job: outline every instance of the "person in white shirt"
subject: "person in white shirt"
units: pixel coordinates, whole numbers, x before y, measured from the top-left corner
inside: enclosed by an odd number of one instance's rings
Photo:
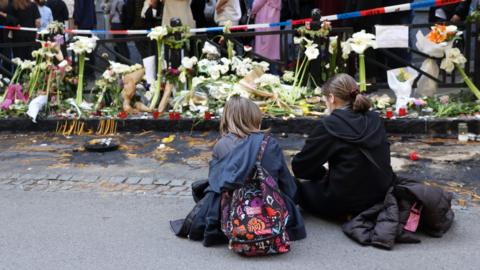
[[[44,4],[46,4],[46,0],[35,0],[36,3],[41,17],[41,21],[40,30],[45,30],[49,23],[50,23],[53,21],[53,17],[51,9]]]
[[[230,21],[232,25],[238,25],[240,19],[242,15],[241,7],[240,5],[240,1],[238,0],[219,0],[217,3],[215,10],[214,19],[217,24],[221,26],[225,25],[226,21]]]

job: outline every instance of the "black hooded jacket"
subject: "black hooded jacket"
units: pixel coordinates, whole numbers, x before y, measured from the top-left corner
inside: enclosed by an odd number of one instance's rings
[[[299,195],[300,205],[306,210],[319,215],[335,216],[349,214],[357,214],[383,200],[392,182],[393,174],[390,164],[390,149],[383,123],[376,112],[357,113],[348,108],[335,110],[331,115],[319,121],[318,125],[308,138],[304,147],[300,153],[295,156],[292,162],[292,168],[296,178],[308,180],[301,182]],[[376,167],[361,151],[368,152],[380,168]],[[329,171],[322,166],[328,161]]]

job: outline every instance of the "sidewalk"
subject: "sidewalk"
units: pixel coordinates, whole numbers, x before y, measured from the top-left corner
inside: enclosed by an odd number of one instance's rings
[[[342,233],[339,225],[306,216],[308,238],[293,244],[290,254],[273,257],[249,259],[240,257],[230,252],[226,246],[205,248],[199,243],[177,238],[169,231],[168,220],[184,216],[193,205],[192,199],[181,197],[117,196],[110,194],[67,192],[48,192],[0,191],[0,269],[10,270],[37,269],[86,269],[90,270],[149,269],[301,269],[426,269],[450,269],[475,270],[480,264],[480,252],[478,248],[480,237],[480,211],[476,206],[462,210],[456,207],[456,220],[451,230],[441,240],[422,236],[422,243],[414,245],[397,245],[393,251],[384,251],[369,247],[362,247],[351,241]]]

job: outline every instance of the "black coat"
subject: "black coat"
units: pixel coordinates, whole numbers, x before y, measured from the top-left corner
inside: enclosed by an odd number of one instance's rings
[[[435,13],[437,9],[443,9],[445,12],[447,18],[445,19],[449,22],[454,15],[458,15],[463,20],[465,20],[468,15],[470,10],[471,0],[467,0],[465,1],[454,5],[450,5],[439,7],[434,7],[430,8],[429,13],[429,21],[432,22],[437,22],[441,20],[442,19],[435,17]]]
[[[302,181],[299,187],[300,193],[298,197],[301,206],[306,210],[318,215],[335,216],[350,214],[356,214],[383,200],[388,189],[392,182],[393,174],[390,164],[390,147],[382,121],[376,112],[356,113],[348,109],[337,109],[331,115],[320,120],[316,128],[306,141],[304,148],[293,158],[292,167],[295,177],[308,181]],[[362,153],[361,148],[368,151],[382,170],[378,168]],[[329,171],[322,166],[328,161]]]
[[[371,245],[385,249],[392,249],[395,243],[417,243],[421,242],[412,233],[403,229],[407,221],[413,204],[416,203],[416,207],[423,206],[420,217],[419,229],[431,236],[436,237],[440,237],[450,229],[454,219],[454,214],[451,208],[452,193],[448,193],[437,187],[428,186],[413,180],[405,179],[399,179],[396,185],[390,189],[385,198],[384,202],[378,204],[361,213],[343,226],[343,230],[346,235],[363,245]]]
[[[69,14],[68,9],[64,1],[62,0],[48,0],[46,4],[46,6],[50,8],[52,12],[53,19],[56,21],[61,22],[67,21],[69,18]]]

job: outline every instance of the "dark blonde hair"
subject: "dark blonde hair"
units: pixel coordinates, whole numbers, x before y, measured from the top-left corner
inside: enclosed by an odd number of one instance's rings
[[[249,99],[238,96],[232,96],[226,103],[223,112],[220,123],[220,132],[222,136],[228,133],[231,133],[243,138],[251,134],[252,133],[261,132],[260,126],[261,126],[263,115],[261,111],[257,105]]]
[[[24,10],[30,6],[31,5],[33,5],[34,4],[30,1],[32,0],[13,0],[12,4],[13,8],[13,9],[18,10]]]
[[[357,83],[354,78],[347,74],[337,74],[331,78],[326,82],[322,88],[323,95],[328,96],[331,94],[335,97],[339,99],[352,106],[353,111],[362,113],[366,112],[371,108],[372,104],[370,100],[359,92],[358,88]]]

